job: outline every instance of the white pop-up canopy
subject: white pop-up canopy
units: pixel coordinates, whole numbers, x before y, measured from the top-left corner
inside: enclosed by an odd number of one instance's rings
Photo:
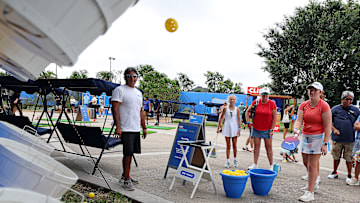
[[[129,8],[137,3],[137,0],[89,0],[85,1],[71,0],[64,1],[52,0],[15,0],[0,0],[0,33],[6,34],[16,43],[39,57],[43,58],[44,62],[53,62],[59,65],[72,66],[76,61],[81,52],[86,48],[99,36],[103,34],[110,28],[111,24]],[[11,55],[11,63],[5,64],[7,69],[25,69],[26,71],[13,70],[11,73],[20,74],[25,78],[32,78],[39,75],[37,70],[35,74],[27,74],[26,72],[32,72],[32,66],[27,64],[23,65],[15,58],[19,58],[25,53],[16,53]],[[39,69],[46,69],[42,65]]]

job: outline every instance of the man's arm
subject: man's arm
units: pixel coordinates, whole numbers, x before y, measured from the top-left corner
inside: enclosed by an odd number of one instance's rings
[[[334,135],[340,135],[340,131],[336,128],[335,127],[332,123],[331,128],[334,133]]]
[[[360,131],[360,122],[358,121],[357,120],[354,124],[354,129],[358,131]]]
[[[141,124],[143,131],[143,135],[141,136],[145,139],[147,135],[147,128],[145,124],[145,118],[143,108],[141,108],[140,111]]]
[[[120,119],[119,108],[121,104],[121,102],[116,101],[112,101],[112,113],[114,122],[116,127],[115,132],[115,136],[118,140],[119,139],[121,138],[121,132]]]

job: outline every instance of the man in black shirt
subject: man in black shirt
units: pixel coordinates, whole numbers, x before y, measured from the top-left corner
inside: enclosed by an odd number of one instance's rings
[[[154,113],[156,113],[157,118],[157,122],[155,123],[155,127],[156,125],[159,126],[160,120],[160,102],[157,98],[157,95],[154,95],[155,100],[154,103]]]

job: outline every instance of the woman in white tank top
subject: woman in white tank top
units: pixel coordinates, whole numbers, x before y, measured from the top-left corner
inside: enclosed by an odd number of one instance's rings
[[[234,163],[234,167],[238,167],[238,163],[236,159],[237,151],[237,137],[240,136],[240,127],[241,129],[240,120],[240,110],[235,106],[236,100],[236,96],[231,94],[228,98],[229,104],[227,107],[225,107],[220,116],[219,122],[218,124],[217,133],[219,133],[223,119],[225,118],[225,120],[222,132],[225,137],[226,143],[226,152],[227,160],[225,165],[226,169],[230,167],[230,160],[229,158],[230,156],[231,140],[233,145]]]

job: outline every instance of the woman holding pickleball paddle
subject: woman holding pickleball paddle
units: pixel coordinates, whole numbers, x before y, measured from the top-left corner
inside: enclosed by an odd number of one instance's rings
[[[327,144],[330,138],[332,122],[330,107],[328,103],[323,100],[324,96],[324,92],[322,84],[318,82],[314,82],[307,87],[307,92],[310,99],[304,102],[300,105],[295,124],[294,134],[297,136],[301,135],[301,141],[300,148],[302,155],[304,164],[307,170],[308,176],[308,183],[306,187],[300,189],[306,192],[298,199],[305,202],[314,201],[314,190],[319,190],[319,187],[316,181],[319,171],[319,161],[321,154],[326,155],[328,148]],[[300,129],[302,125],[303,132],[301,134]]]

